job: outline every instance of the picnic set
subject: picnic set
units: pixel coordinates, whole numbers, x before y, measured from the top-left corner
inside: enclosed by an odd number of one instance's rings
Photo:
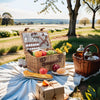
[[[25,30],[20,34],[23,45],[27,67],[27,71],[26,69],[23,73],[26,78],[32,78],[38,80],[37,84],[36,85],[36,96],[37,100],[64,100],[64,88],[60,83],[55,80],[51,80],[53,79],[53,75],[61,75],[65,76],[67,75],[67,71],[65,67],[66,53],[67,51],[68,53],[68,49],[72,47],[73,46],[69,43],[66,43],[66,44],[69,48],[66,48],[66,46],[64,46],[64,51],[62,51],[58,48],[54,49],[52,48],[51,43],[49,36],[49,34],[45,31],[42,30],[38,31],[29,31]],[[99,47],[95,44],[90,44],[84,48],[83,45],[80,45],[78,49],[77,47],[76,53],[72,54],[75,70],[76,73],[81,75],[85,77],[87,77],[99,71],[100,65],[100,54]],[[97,53],[91,52],[91,48],[90,50],[89,47],[96,47],[97,51]],[[48,72],[52,72],[52,74],[50,73]]]

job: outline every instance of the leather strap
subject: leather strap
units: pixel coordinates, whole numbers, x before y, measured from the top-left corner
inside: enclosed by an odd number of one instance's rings
[[[40,61],[42,64],[42,66],[50,65],[54,64],[58,62],[61,62],[63,55],[61,54],[57,56],[57,60],[48,62],[46,62],[46,57],[41,58]]]

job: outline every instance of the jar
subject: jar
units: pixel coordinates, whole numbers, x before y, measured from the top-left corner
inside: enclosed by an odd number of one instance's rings
[[[84,49],[83,45],[79,45],[79,47],[76,52],[76,56],[81,57],[83,57],[83,53]]]
[[[87,48],[85,53],[84,54],[84,59],[88,59],[88,57],[92,57],[92,53],[89,48]]]

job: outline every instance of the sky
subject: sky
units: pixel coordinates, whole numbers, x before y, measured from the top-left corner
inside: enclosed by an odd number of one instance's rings
[[[50,8],[49,13],[45,13],[39,14],[39,13],[43,7],[44,6],[42,6],[39,4],[44,0],[38,0],[41,1],[41,2],[34,3],[34,0],[0,0],[0,15],[1,15],[5,12],[9,12],[13,17],[15,19],[24,19],[28,18],[28,19],[32,18],[36,18],[51,19],[69,19],[69,15],[68,13],[66,1],[64,6],[63,4],[62,6],[61,2],[58,2],[58,5],[60,9],[62,12],[61,14],[60,12],[54,13]],[[86,7],[81,7],[79,11],[78,19],[80,20],[81,19],[85,17],[88,17],[91,21],[92,17],[91,14],[86,13],[85,8]],[[99,16],[96,16],[96,19],[99,19]]]

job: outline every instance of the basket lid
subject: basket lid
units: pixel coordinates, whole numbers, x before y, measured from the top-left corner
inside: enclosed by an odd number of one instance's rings
[[[24,49],[27,50],[31,50],[44,49],[51,48],[51,43],[47,32],[41,31],[35,32],[31,32],[25,31],[21,33],[21,36],[23,41]]]

